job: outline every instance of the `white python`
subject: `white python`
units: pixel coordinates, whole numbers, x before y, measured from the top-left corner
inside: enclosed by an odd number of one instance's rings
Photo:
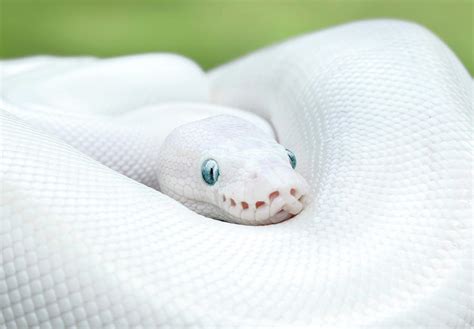
[[[395,21],[374,21],[354,23],[305,36],[261,51],[205,74],[184,59],[173,56],[151,56],[108,60],[43,58],[3,63],[2,106],[1,212],[0,323],[8,328],[113,327],[171,328],[284,327],[292,328],[405,327],[467,328],[473,324],[472,290],[471,151],[472,79],[450,50],[431,33],[416,25]],[[298,155],[298,171],[309,181],[312,202],[296,217],[275,225],[249,226],[230,224],[201,216],[148,186],[156,185],[157,144],[177,125],[221,113],[243,116],[270,133],[268,125],[257,117],[224,107],[205,105],[207,101],[253,112],[270,121],[280,142]],[[91,150],[92,156],[114,170],[109,169],[82,153]],[[189,109],[177,115],[177,107]]]

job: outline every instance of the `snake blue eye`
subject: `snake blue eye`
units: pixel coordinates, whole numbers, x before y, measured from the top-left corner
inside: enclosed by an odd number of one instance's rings
[[[203,180],[209,185],[214,185],[217,181],[219,177],[220,174],[218,164],[214,159],[208,159],[203,162],[203,163],[201,167],[201,171]]]
[[[291,165],[294,170],[296,167],[297,162],[295,154],[291,151],[287,149],[286,149],[289,159]]]

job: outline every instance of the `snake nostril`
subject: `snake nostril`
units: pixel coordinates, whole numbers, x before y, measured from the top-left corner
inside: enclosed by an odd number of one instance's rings
[[[224,203],[226,200],[226,196],[224,194],[222,199]]]
[[[269,197],[270,201],[271,201],[278,197],[280,194],[278,191],[275,191],[271,193],[270,192]]]
[[[258,208],[261,207],[265,205],[265,202],[263,201],[257,201],[255,205],[257,209]]]
[[[244,209],[248,209],[249,207],[248,203],[246,202],[241,202],[242,208]]]
[[[234,199],[231,198],[230,200],[231,204],[231,206],[236,206],[236,201],[235,203]]]
[[[293,188],[290,190],[290,194],[293,196],[297,195],[296,194],[296,190],[297,189]]]

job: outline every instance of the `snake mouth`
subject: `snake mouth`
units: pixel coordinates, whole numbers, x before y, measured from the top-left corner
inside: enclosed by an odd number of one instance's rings
[[[262,225],[279,223],[292,218],[302,211],[306,203],[306,199],[307,188],[304,184],[298,187],[282,188],[271,192],[264,198],[250,201],[248,200],[239,200],[234,196],[223,193],[220,196],[220,207],[232,216],[232,221],[242,224],[253,225]]]
[[[283,209],[273,216],[268,218],[268,220],[272,223],[277,223],[285,221],[290,219],[297,215],[295,214],[289,213],[289,212]]]

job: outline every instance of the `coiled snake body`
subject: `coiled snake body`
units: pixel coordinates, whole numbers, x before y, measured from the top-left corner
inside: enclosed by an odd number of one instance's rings
[[[427,30],[413,24],[394,21],[372,21],[355,23],[308,35],[268,48],[206,73],[187,59],[171,55],[147,55],[104,60],[89,58],[36,58],[2,63],[1,202],[0,323],[9,328],[109,327],[176,328],[255,327],[322,328],[372,327],[469,327],[473,322],[472,303],[471,148],[472,80],[452,52]],[[292,169],[292,154],[285,147],[297,154],[298,166]],[[234,224],[278,224],[258,226]]]

